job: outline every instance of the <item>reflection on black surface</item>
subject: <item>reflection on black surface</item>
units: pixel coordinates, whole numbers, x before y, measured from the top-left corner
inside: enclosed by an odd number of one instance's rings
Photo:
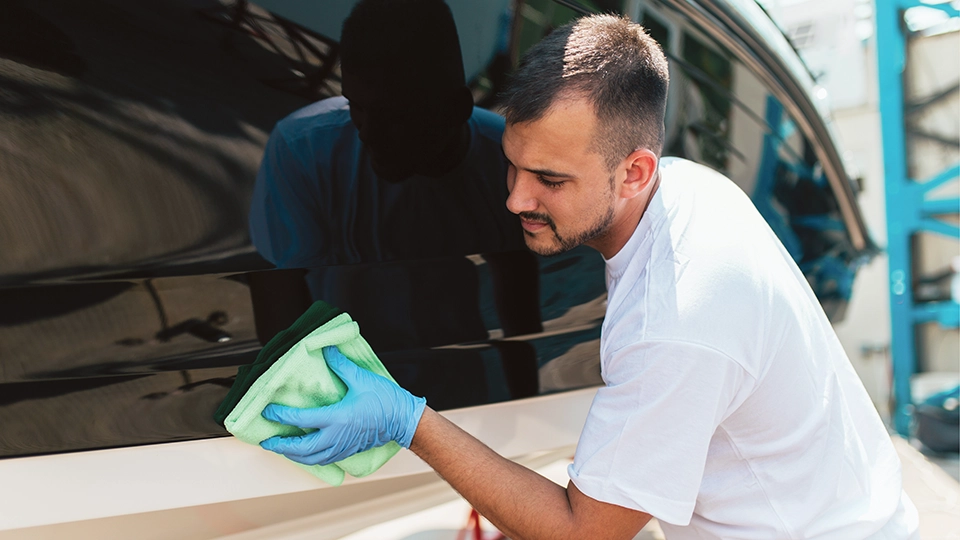
[[[40,2],[3,2],[0,9],[0,167],[4,171],[0,195],[5,204],[0,216],[0,240],[6,251],[0,262],[0,284],[13,284],[144,267],[161,267],[183,262],[213,261],[249,250],[245,228],[250,192],[264,142],[276,119],[309,102],[288,89],[269,87],[268,81],[293,76],[285,48],[270,48],[263,36],[235,31],[200,15],[222,5],[215,1],[144,2],[47,0]]]
[[[439,409],[500,401],[544,391],[561,391],[598,383],[598,328],[602,317],[603,260],[589,248],[540,262],[524,249],[519,226],[506,210],[498,116],[469,107],[462,89],[465,79],[478,102],[490,107],[518,49],[518,28],[532,23],[508,0],[449,0],[460,27],[463,67],[432,72],[437,46],[400,46],[415,25],[399,26],[362,46],[392,55],[389,77],[381,73],[366,114],[356,115],[371,139],[309,152],[314,162],[325,158],[330,176],[304,193],[332,205],[306,214],[314,225],[306,248],[292,251],[281,269],[273,270],[250,243],[248,221],[255,179],[272,128],[292,112],[341,92],[340,25],[355,0],[315,2],[208,0],[129,2],[121,0],[0,0],[0,352],[0,458],[221,436],[226,433],[211,418],[239,365],[254,360],[262,342],[301,313],[316,295],[349,309],[397,379]],[[371,167],[375,145],[384,182],[357,185],[343,180]],[[397,139],[379,123],[380,118],[414,117]],[[357,108],[343,108],[344,124],[352,131]],[[451,99],[438,99],[434,93],[452,79]],[[371,97],[359,86],[346,91],[355,102]],[[468,111],[468,121],[451,122],[458,107]],[[381,117],[381,100],[391,114]]]
[[[11,392],[0,407],[0,456],[18,456],[173,441],[224,435],[222,427],[218,426],[210,414],[199,414],[207,411],[212,403],[221,401],[228,390],[216,381],[223,381],[236,370],[232,368],[216,368],[185,372],[173,372],[131,376],[91,377],[80,379],[3,385],[4,394]],[[184,390],[186,378],[196,382]],[[156,398],[163,393],[169,394],[164,398]]]
[[[9,0],[0,4],[0,56],[13,59],[24,64],[74,77],[80,76],[86,70],[86,62],[76,54],[72,40],[54,24],[29,9],[23,0]]]
[[[269,139],[257,179],[250,214],[251,235],[259,253],[282,269],[306,268],[306,272],[264,272],[250,281],[255,312],[269,312],[271,317],[258,317],[258,336],[264,341],[298,317],[310,300],[321,299],[348,311],[360,324],[362,333],[400,383],[442,409],[487,402],[485,356],[474,350],[426,350],[432,347],[487,340],[489,332],[481,316],[478,264],[490,265],[496,306],[505,336],[540,331],[537,260],[525,248],[518,219],[506,209],[506,164],[499,145],[504,123],[501,117],[473,106],[472,94],[466,85],[457,29],[448,6],[436,0],[402,3],[366,0],[359,2],[344,23],[339,47],[344,97],[327,99],[303,108],[278,123]],[[537,394],[537,366],[534,348],[522,342],[493,347],[499,352],[512,398]],[[465,255],[485,254],[470,260]]]
[[[338,51],[337,43],[329,38],[261,8],[245,0],[236,0],[225,4],[219,4],[199,9],[198,13],[205,18],[223,25],[233,31],[251,36],[285,60],[291,72],[286,76],[261,79],[265,84],[303,97],[312,101],[337,92],[335,70]]]
[[[327,266],[464,255],[524,248],[518,220],[506,210],[505,161],[499,146],[504,122],[498,115],[473,107],[470,91],[466,88],[456,29],[447,7],[439,1],[398,3],[362,1],[345,23],[340,51],[344,97],[326,99],[299,110],[276,124],[263,156],[251,205],[250,224],[254,244],[264,257],[282,268]]]
[[[0,323],[0,327],[26,323],[70,314],[98,304],[101,304],[128,291],[133,286],[129,283],[113,282],[90,285],[62,285],[51,287],[35,287],[16,289],[0,289]]]

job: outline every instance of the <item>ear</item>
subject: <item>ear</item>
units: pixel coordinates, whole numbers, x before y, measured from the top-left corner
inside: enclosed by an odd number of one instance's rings
[[[626,170],[626,177],[620,188],[620,197],[626,199],[631,199],[643,193],[652,183],[656,175],[658,164],[658,157],[649,149],[641,148],[631,153],[621,164],[621,170]]]

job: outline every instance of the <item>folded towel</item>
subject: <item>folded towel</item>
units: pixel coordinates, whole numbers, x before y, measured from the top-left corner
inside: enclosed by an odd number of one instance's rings
[[[285,353],[305,337],[343,312],[339,309],[322,301],[316,301],[288,328],[275,335],[261,350],[253,364],[240,366],[235,382],[215,413],[214,418],[222,427],[230,412],[235,408],[243,396],[257,379],[265,372]]]
[[[361,367],[394,381],[360,333],[359,326],[344,312],[316,329],[289,349],[253,383],[225,420],[225,428],[238,438],[251,444],[258,444],[269,437],[303,435],[310,431],[269,421],[260,416],[267,404],[274,403],[301,408],[312,408],[336,403],[344,397],[347,390],[345,385],[328,367],[322,355],[322,347],[336,345],[343,355]],[[401,447],[394,441],[386,445],[361,452],[334,464],[309,466],[296,464],[334,486],[341,485],[345,472],[355,477],[365,476],[375,471],[398,452]]]

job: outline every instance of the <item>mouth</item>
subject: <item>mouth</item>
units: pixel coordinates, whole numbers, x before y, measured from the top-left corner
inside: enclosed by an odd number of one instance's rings
[[[531,233],[537,232],[548,226],[546,222],[533,221],[521,218],[521,224],[524,230]]]

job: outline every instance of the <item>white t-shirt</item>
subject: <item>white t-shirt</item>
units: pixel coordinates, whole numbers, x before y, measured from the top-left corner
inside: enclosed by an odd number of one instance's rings
[[[598,500],[646,512],[657,518],[668,538],[813,539],[909,538],[917,533],[917,512],[902,491],[900,463],[885,428],[804,276],[745,194],[727,178],[703,166],[681,159],[665,158],[660,162],[661,184],[630,240],[607,264],[608,305],[602,329],[601,361],[604,383],[592,405],[568,475],[583,493]]]

